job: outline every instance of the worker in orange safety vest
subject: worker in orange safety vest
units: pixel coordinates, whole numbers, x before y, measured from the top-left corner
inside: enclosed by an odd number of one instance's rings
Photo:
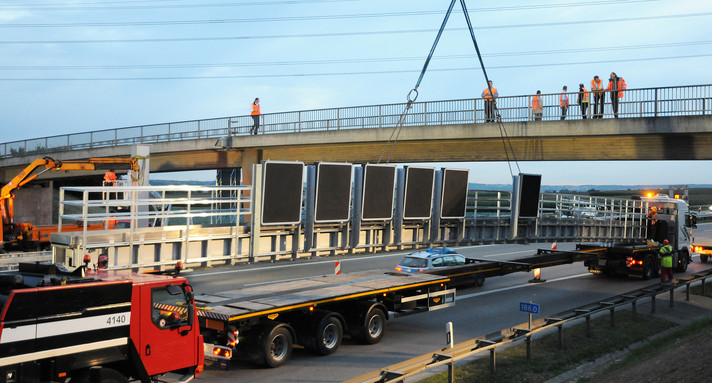
[[[109,169],[111,170],[106,171],[104,175],[104,184],[107,186],[114,186],[116,183],[117,178],[114,169]]]
[[[565,120],[568,108],[570,104],[569,102],[569,98],[567,92],[567,86],[563,86],[563,88],[562,92],[559,96],[560,105],[561,109],[561,120]]]
[[[592,118],[597,119],[603,118],[605,99],[604,94],[604,90],[601,79],[596,74],[591,81],[591,90],[593,93],[593,107],[592,114],[593,114]],[[599,110],[599,104],[600,106],[600,113]]]
[[[585,88],[583,83],[582,82],[579,86],[578,101],[579,106],[580,106],[582,117],[583,119],[587,119],[587,111],[589,104],[589,93],[587,89]]]
[[[493,87],[493,82],[488,80],[489,87],[484,89],[481,95],[482,98],[484,98],[485,108],[486,122],[495,122],[495,100],[498,96],[497,88]],[[491,92],[489,91],[491,87]]]
[[[531,104],[532,112],[534,116],[534,120],[537,121],[541,121],[542,119],[543,114],[543,110],[541,102],[541,91],[537,90],[536,94],[532,99]]]
[[[255,135],[258,133],[259,125],[259,120],[261,112],[259,102],[259,98],[255,98],[255,99],[251,106],[251,115],[253,119],[253,126],[251,130],[251,134]]]
[[[623,90],[627,89],[626,81],[622,78],[617,76],[615,72],[612,72],[610,75],[608,86],[605,90],[610,91],[610,96],[614,117],[618,119],[619,98],[623,98]]]

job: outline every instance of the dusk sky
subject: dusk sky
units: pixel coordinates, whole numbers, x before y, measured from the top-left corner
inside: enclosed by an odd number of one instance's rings
[[[259,96],[263,113],[404,102],[415,84],[450,1],[292,0],[231,1],[227,0],[11,0],[0,3],[0,108],[1,142],[95,130],[249,114],[250,102]],[[575,90],[579,82],[588,83],[595,73],[605,79],[612,70],[624,77],[629,88],[712,84],[712,0],[519,0],[502,2],[468,1],[469,12],[488,73],[502,96],[558,92],[564,84]],[[542,174],[544,184],[712,184],[711,161],[680,161],[672,162],[555,162],[520,163],[522,172]],[[419,101],[477,98],[486,85],[458,1],[419,90]],[[457,163],[440,165],[471,169],[470,182],[508,183],[512,180],[506,163]],[[211,179],[213,173],[201,173],[201,177]]]

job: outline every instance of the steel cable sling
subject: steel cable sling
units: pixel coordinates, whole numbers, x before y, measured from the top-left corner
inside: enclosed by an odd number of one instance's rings
[[[425,62],[415,86],[407,95],[407,104],[382,151],[378,160],[379,164],[390,147],[386,163],[390,162],[391,157],[393,153],[399,137],[402,127],[407,115],[418,96],[418,88],[423,78],[436,47],[448,21],[457,0],[452,0],[437,35],[433,45]],[[460,0],[461,5],[466,21],[487,85],[490,95],[492,95],[493,107],[497,121],[511,176],[513,175],[509,153],[511,150],[512,157],[516,165],[519,172],[521,172],[513,149],[507,133],[502,122],[501,117],[496,103],[496,99],[493,94],[482,58],[474,33],[465,2],[465,0]]]

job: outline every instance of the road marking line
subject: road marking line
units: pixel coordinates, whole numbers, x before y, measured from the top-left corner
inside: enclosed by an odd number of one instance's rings
[[[537,286],[541,286],[543,284],[536,284],[526,283],[519,285],[506,287],[498,289],[485,291],[481,292],[464,295],[459,295],[456,297],[456,301],[471,298],[495,293],[505,291],[527,287]],[[547,283],[582,277],[584,276],[591,275],[590,273],[584,273],[586,274],[581,274],[564,277],[553,279],[548,279]]]

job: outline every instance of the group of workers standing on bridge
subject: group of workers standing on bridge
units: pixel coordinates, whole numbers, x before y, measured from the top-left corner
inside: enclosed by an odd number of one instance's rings
[[[582,119],[587,119],[588,112],[588,108],[591,102],[591,95],[593,99],[592,119],[603,119],[605,100],[605,94],[608,93],[614,117],[618,119],[619,99],[623,98],[624,92],[627,87],[625,80],[612,72],[610,75],[607,87],[603,89],[603,82],[597,74],[590,82],[590,91],[585,87],[583,83],[579,84],[578,97],[577,103],[580,107]],[[483,90],[481,96],[484,100],[485,106],[485,118],[486,122],[495,122],[495,99],[499,97],[498,91],[493,85],[492,81],[489,81],[489,86]],[[531,110],[535,121],[541,121],[543,117],[543,113],[544,107],[541,96],[541,91],[537,90],[531,101]],[[564,85],[562,91],[559,95],[560,119],[565,121],[570,104],[569,96],[574,93],[569,93],[566,85]]]

